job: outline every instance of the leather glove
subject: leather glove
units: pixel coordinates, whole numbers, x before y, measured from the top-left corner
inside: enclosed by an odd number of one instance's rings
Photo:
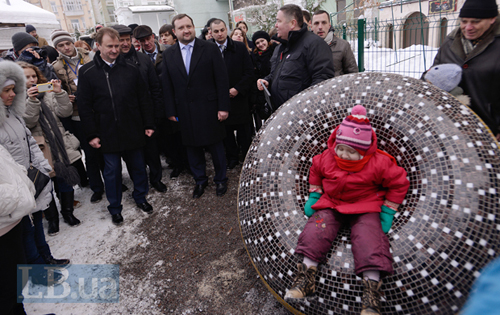
[[[383,232],[386,233],[391,229],[392,224],[394,216],[397,211],[394,210],[382,204],[381,209],[380,218]]]
[[[315,212],[316,211],[311,208],[319,199],[323,195],[317,192],[311,192],[309,196],[309,198],[305,205],[304,210],[307,217],[311,217]]]

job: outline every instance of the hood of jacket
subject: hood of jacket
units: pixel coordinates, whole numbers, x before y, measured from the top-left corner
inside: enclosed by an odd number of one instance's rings
[[[11,79],[15,81],[15,85],[14,92],[17,94],[14,98],[13,104],[9,107],[10,112],[18,117],[22,117],[25,111],[26,103],[26,81],[23,69],[15,63],[10,61],[0,61],[0,88],[8,80],[6,79]],[[0,97],[0,127],[6,119],[7,109]]]
[[[327,142],[328,148],[333,155],[337,156],[334,145],[336,140],[337,131],[340,126],[339,124],[332,133]],[[377,137],[375,133],[372,128],[372,143],[367,151],[365,156],[368,155],[376,153],[377,149]]]

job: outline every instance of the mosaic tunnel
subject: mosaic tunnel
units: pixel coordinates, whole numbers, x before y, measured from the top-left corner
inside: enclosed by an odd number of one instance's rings
[[[411,186],[388,234],[394,261],[395,274],[383,280],[382,314],[456,314],[464,304],[474,281],[486,264],[498,255],[500,240],[499,200],[497,192],[500,181],[500,165],[498,144],[484,123],[469,109],[449,94],[423,81],[394,74],[374,73],[360,73],[335,78],[310,88],[293,97],[275,112],[256,136],[243,165],[239,186],[238,207],[241,233],[251,261],[267,287],[276,298],[295,314],[359,314],[361,309],[362,281],[355,274],[348,227],[340,231],[328,255],[328,263],[319,267],[316,285],[317,299],[303,303],[287,304],[282,298],[292,283],[298,260],[294,252],[298,236],[308,220],[303,211],[308,194],[308,175],[313,157],[326,149],[326,142],[331,133],[357,103],[364,105],[379,141],[379,149],[385,150],[396,158],[399,165],[406,169]]]

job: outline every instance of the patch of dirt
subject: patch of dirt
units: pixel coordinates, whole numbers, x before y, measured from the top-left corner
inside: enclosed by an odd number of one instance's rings
[[[192,199],[193,179],[189,174],[184,173],[176,180],[167,180],[170,170],[164,170],[164,182],[168,182],[169,191],[164,194],[153,192],[147,197],[155,209],[154,213],[139,224],[134,232],[140,240],[137,244],[122,255],[118,255],[115,262],[120,264],[122,278],[120,282],[120,301],[127,300],[127,310],[119,310],[132,314],[195,314],[199,313],[214,314],[266,314],[281,315],[290,314],[274,297],[263,284],[251,263],[244,246],[239,227],[237,212],[237,194],[241,165],[233,170],[228,170],[228,191],[224,197],[215,196],[215,185],[212,181],[214,173],[210,159],[207,154],[207,171],[210,183],[201,199]],[[118,306],[107,304],[104,309],[106,314],[115,314]]]

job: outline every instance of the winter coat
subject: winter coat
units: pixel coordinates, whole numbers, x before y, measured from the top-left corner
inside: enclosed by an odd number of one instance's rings
[[[169,61],[163,63],[162,78],[166,112],[167,117],[174,116],[178,117],[181,130],[183,144],[187,146],[205,146],[221,142],[225,136],[225,125],[218,120],[218,111],[230,111],[229,82],[224,62],[219,49],[213,42],[195,39],[192,51],[189,75],[187,73],[178,43],[168,48],[163,54],[163,59]]]
[[[37,59],[30,53],[25,51],[18,56],[13,49],[9,49],[4,58],[0,58],[0,60],[13,61],[21,61],[26,62],[35,66],[41,71],[45,78],[49,81],[53,79],[57,79],[54,69],[51,64],[47,63],[46,59]]]
[[[142,78],[140,71],[137,67],[120,56],[116,60],[112,69],[103,61],[98,50],[93,61],[84,65],[79,71],[79,83],[77,95],[80,117],[88,142],[95,138],[100,138],[101,149],[103,153],[114,153],[129,150],[139,149],[145,145],[145,129],[154,129],[153,107],[146,84]]]
[[[15,61],[21,61],[26,62],[35,66],[39,69],[47,80],[48,81],[55,79],[58,79],[53,67],[45,58],[38,59],[34,57],[34,55],[29,52],[25,50],[19,56]]]
[[[461,40],[462,35],[459,27],[455,29],[446,39],[441,46],[435,58],[433,66],[448,63],[454,63],[462,67],[462,80],[459,85],[464,90],[464,94],[471,98],[471,104],[470,108],[484,121],[495,135],[500,134],[500,34],[500,17],[497,17],[496,21],[492,26],[492,30],[479,42],[470,55],[466,57],[463,48]]]
[[[283,43],[274,51],[272,67],[271,73],[264,79],[270,83],[270,92],[272,99],[274,108],[278,107],[294,95],[307,88],[335,76],[334,66],[331,52],[327,44],[318,36],[308,30],[305,22],[301,29],[296,31],[289,31],[288,41],[278,40]]]
[[[63,138],[66,150],[70,163],[74,162],[81,158],[81,154],[78,149],[80,144],[77,138],[68,131],[66,131],[59,118],[60,117],[70,117],[73,111],[73,107],[70,101],[67,93],[64,90],[60,93],[42,93],[43,100],[50,109],[56,121]],[[23,117],[27,127],[29,128],[33,136],[37,141],[45,157],[53,168],[52,157],[50,149],[50,145],[42,130],[39,120],[40,118],[41,102],[38,98],[34,100],[28,98],[27,100],[25,113]],[[56,176],[55,172],[51,172],[51,177]],[[44,138],[43,142],[39,141]]]
[[[234,125],[250,123],[252,120],[249,103],[249,97],[252,83],[254,85],[253,67],[250,56],[244,43],[234,41],[227,36],[227,46],[223,54],[229,80],[229,87],[234,88],[238,91],[238,95],[234,98],[230,98],[230,112],[225,124],[228,125]]]
[[[128,53],[123,55],[125,59],[136,65],[140,71],[142,79],[147,83],[149,93],[154,106],[154,116],[156,123],[164,119],[165,119],[165,114],[163,100],[163,96],[160,83],[154,66],[150,58],[146,54],[139,52],[131,48]]]
[[[325,42],[327,43],[331,50],[334,64],[335,74],[336,77],[346,74],[353,73],[358,73],[358,68],[355,57],[351,49],[350,45],[347,41],[335,36],[335,35],[332,29],[325,38]]]
[[[12,105],[6,107],[0,98],[0,143],[11,155],[16,162],[27,169],[30,165],[30,151],[31,153],[31,161],[34,167],[38,168],[44,175],[49,175],[52,169],[48,162],[44,157],[31,133],[24,123],[23,116],[25,112],[26,104],[26,89],[25,76],[21,67],[12,62],[4,61],[0,61],[0,87],[9,77],[16,82],[14,90],[16,94]],[[38,197],[36,201],[37,205],[34,211],[43,210],[47,208],[52,198],[52,184],[50,180],[47,185]]]
[[[18,224],[21,219],[32,211],[36,205],[34,197],[35,193],[35,189],[32,181],[28,178],[26,168],[15,162],[9,153],[4,147],[0,145],[0,233],[0,237],[5,234]]]
[[[335,159],[336,154],[334,148],[338,126],[327,141],[328,149],[321,154],[313,157],[313,164],[310,170],[309,179],[310,185],[323,186],[323,195],[311,208],[317,210],[330,208],[344,214],[354,214],[374,212],[380,212],[382,204],[387,200],[398,204],[402,204],[409,187],[409,182],[406,177],[407,173],[403,168],[396,165],[395,159],[381,153],[377,152],[377,139],[374,131],[372,131],[372,144],[365,155],[374,154],[360,172],[350,172],[340,169]]]
[[[271,72],[271,59],[275,50],[277,46],[271,43],[267,50],[261,53],[258,51],[253,51],[251,55],[252,62],[254,67],[254,75],[255,79],[259,79],[264,78]],[[259,91],[255,82],[252,84],[250,101],[252,105],[257,104],[262,105],[266,102],[265,97],[263,91]]]
[[[48,46],[48,43],[46,39],[37,35],[35,38],[38,40],[38,45],[39,47]]]
[[[79,71],[81,67],[77,70],[77,74],[74,73],[68,65],[66,61],[60,53],[57,58],[52,64],[55,72],[58,77],[62,82],[62,86],[65,91],[70,95],[76,95],[77,91],[77,83],[75,83],[75,79],[79,79],[78,78]],[[77,54],[79,57],[81,65],[87,64],[92,61],[87,50],[79,47],[75,47],[77,50]],[[76,100],[73,105],[73,116],[79,116],[78,108],[77,103],[78,100]],[[76,65],[70,65],[74,69]]]

